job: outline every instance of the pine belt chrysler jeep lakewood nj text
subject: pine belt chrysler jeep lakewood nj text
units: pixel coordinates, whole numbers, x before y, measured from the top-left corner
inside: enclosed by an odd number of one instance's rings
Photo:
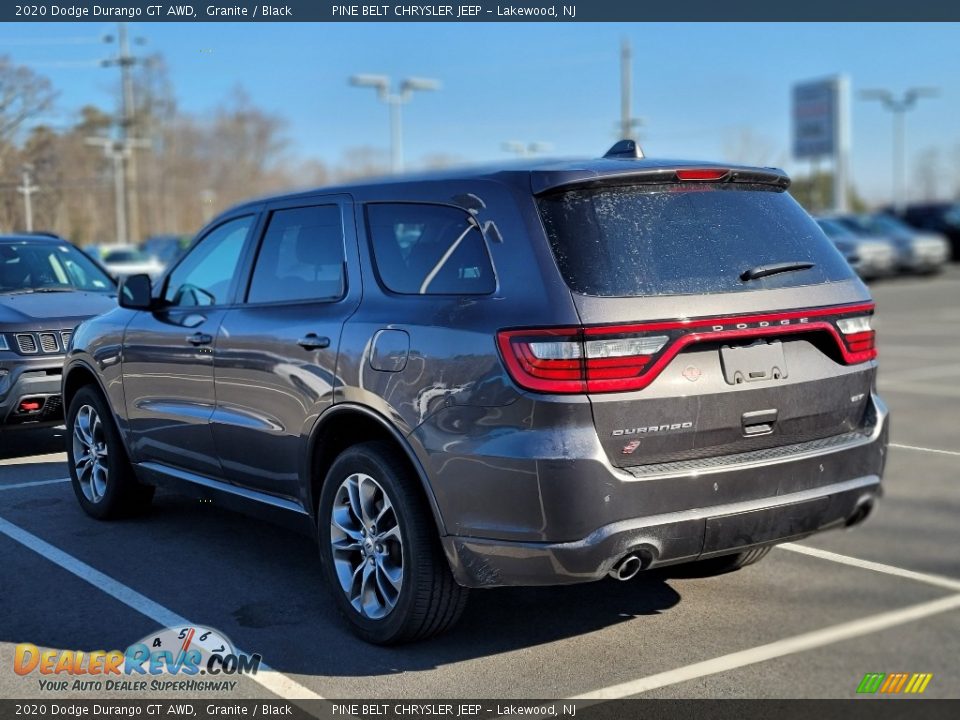
[[[874,307],[866,289],[821,230],[787,193],[788,179],[780,170],[640,159],[627,148],[595,161],[531,164],[383,181],[282,196],[241,205],[217,218],[152,289],[145,275],[126,280],[117,309],[80,325],[64,374],[71,472],[78,500],[89,514],[103,519],[142,508],[160,483],[178,483],[230,505],[249,505],[308,521],[319,539],[323,567],[340,609],[360,636],[381,644],[425,637],[449,627],[461,613],[469,588],[572,583],[632,576],[644,568],[697,561],[717,571],[755,562],[775,543],[862,521],[879,495],[887,438],[887,411],[875,393]]]

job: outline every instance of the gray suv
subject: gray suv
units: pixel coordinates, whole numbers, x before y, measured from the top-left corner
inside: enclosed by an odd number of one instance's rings
[[[790,181],[780,170],[609,157],[585,162],[522,164],[324,189],[251,202],[227,211],[203,230],[183,257],[152,287],[144,275],[126,280],[118,308],[78,327],[64,376],[72,483],[82,508],[99,519],[144,509],[156,485],[175,484],[234,508],[258,510],[306,527],[319,539],[322,566],[339,608],[360,637],[383,644],[426,638],[454,624],[471,588],[626,580],[647,568],[694,562],[705,572],[725,572],[759,560],[773,544],[864,520],[879,496],[887,439],[887,411],[875,392],[876,359],[870,295],[834,246],[786,191]]]

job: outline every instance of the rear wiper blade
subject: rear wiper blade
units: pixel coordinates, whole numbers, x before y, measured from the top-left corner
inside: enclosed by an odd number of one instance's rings
[[[745,270],[740,276],[740,280],[745,282],[781,273],[814,268],[815,264],[811,262],[801,261],[795,261],[765,265],[761,265]]]

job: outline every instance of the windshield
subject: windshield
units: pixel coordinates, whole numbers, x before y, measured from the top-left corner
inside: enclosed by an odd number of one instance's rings
[[[144,263],[150,260],[148,256],[137,250],[132,249],[107,251],[103,256],[103,263]]]
[[[881,234],[912,234],[916,232],[903,222],[888,215],[880,214],[866,218],[866,220],[874,230]]]
[[[844,226],[834,220],[822,219],[818,219],[816,222],[827,235],[832,238],[839,238],[850,239],[855,238],[854,233]]]
[[[944,214],[944,218],[947,224],[960,227],[960,205],[955,205]]]
[[[14,244],[0,244],[0,293],[80,290],[106,293],[115,291],[114,285],[108,276],[95,265],[89,258],[72,246],[67,244],[44,242],[26,242]]]
[[[808,214],[786,193],[765,185],[690,184],[618,186],[560,192],[539,199],[542,218],[558,265],[569,287],[577,293],[598,296],[637,296],[727,292],[806,285],[848,279],[853,274],[845,260]],[[750,268],[783,263],[809,263],[813,265],[744,282],[740,277]]]

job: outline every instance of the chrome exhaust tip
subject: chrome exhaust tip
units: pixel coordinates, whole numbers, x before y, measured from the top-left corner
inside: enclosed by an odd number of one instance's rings
[[[855,508],[853,514],[847,519],[845,527],[849,528],[858,525],[864,522],[872,512],[875,507],[876,503],[875,499],[871,497],[860,501]]]
[[[631,579],[637,575],[642,568],[643,564],[640,558],[634,554],[630,554],[619,560],[609,572],[609,576],[621,581],[626,581]]]

